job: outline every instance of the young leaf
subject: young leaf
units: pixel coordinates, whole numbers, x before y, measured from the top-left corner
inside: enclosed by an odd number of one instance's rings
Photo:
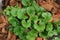
[[[42,7],[38,7],[40,8],[40,12],[44,12],[45,11],[44,7],[40,6]]]
[[[26,22],[25,20],[21,20],[23,21],[21,22],[23,27],[27,28],[31,26],[31,20],[29,20]]]
[[[42,13],[40,12],[37,13],[38,17],[40,17]]]
[[[46,22],[50,22],[48,21],[52,19],[52,17],[51,13],[47,12],[43,12],[45,13],[42,13],[42,16]]]
[[[37,3],[35,2],[37,1],[33,1],[32,5],[35,9],[37,13],[38,11],[39,13],[40,9]]]
[[[48,23],[46,27],[46,31],[52,31],[53,30],[53,26],[52,23]]]
[[[11,6],[7,6],[6,10],[11,10]]]
[[[6,15],[10,15],[10,11],[8,10],[4,10],[4,14]]]
[[[17,27],[17,25],[14,29],[14,33],[15,35],[19,35],[23,32],[20,31],[20,27]]]
[[[22,0],[22,2],[23,6],[27,6],[31,5],[30,0]]]
[[[31,7],[27,7],[27,12],[29,16],[33,16],[35,14],[35,10],[34,7],[30,6]]]
[[[16,17],[17,15],[17,8],[13,7],[12,7],[11,11],[10,11],[12,16]]]
[[[34,28],[39,32],[43,32],[45,29],[45,24],[43,22],[41,23],[38,25],[39,24],[34,24]]]
[[[57,35],[57,31],[55,30],[51,31],[48,32],[48,37],[52,37],[53,35]]]
[[[14,26],[18,25],[18,20],[17,19],[13,17],[9,17],[8,20],[11,25],[12,23],[12,26]]]
[[[31,30],[30,33],[29,31],[26,37],[27,37],[27,40],[35,40],[35,39],[37,36],[37,32],[35,30]]]
[[[60,26],[57,26],[57,32],[60,33]]]
[[[47,37],[47,32],[43,32],[38,34],[40,35],[39,36],[43,38],[47,38],[48,36]]]
[[[26,12],[26,9],[23,8],[23,9],[18,10],[17,15],[18,18],[21,19],[27,19],[27,16],[25,16]]]
[[[38,18],[38,17],[34,15],[35,16],[31,16],[30,19],[31,20],[33,20],[35,24],[36,22],[37,24]]]
[[[14,31],[15,35],[20,36],[22,36],[25,30],[22,26],[15,26]]]
[[[52,37],[53,35],[53,31],[49,31],[48,33],[48,37]]]
[[[28,5],[26,1],[24,0],[22,0],[22,4],[25,6],[27,6]]]

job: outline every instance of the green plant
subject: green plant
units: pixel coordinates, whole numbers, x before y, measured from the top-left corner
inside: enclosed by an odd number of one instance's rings
[[[45,9],[43,7],[39,6],[38,5],[35,0],[21,0],[23,6],[23,8],[19,8],[18,6],[12,7],[12,6],[9,6],[4,10],[4,15],[7,15],[8,16],[8,20],[10,24],[10,31],[13,32],[14,34],[17,35],[21,40],[35,40],[36,37],[39,35],[40,37],[42,37],[42,38],[48,38],[48,37],[52,37],[53,35],[57,35],[59,31],[60,33],[59,28],[58,28],[56,23],[49,22],[49,20],[51,20],[52,19],[52,16],[51,13],[47,12],[47,11],[45,11]],[[55,26],[56,26],[56,28],[53,27],[53,24],[56,24]],[[58,32],[57,32],[58,31]]]

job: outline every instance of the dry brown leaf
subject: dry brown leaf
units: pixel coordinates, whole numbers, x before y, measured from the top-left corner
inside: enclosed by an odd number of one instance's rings
[[[43,1],[39,0],[36,0],[38,4],[38,5],[42,6],[48,11],[52,12],[52,14],[54,14],[59,10],[59,6],[55,1],[57,0],[44,0],[46,1],[42,0]]]
[[[11,32],[8,32],[8,35],[7,40],[10,40],[12,35]]]
[[[8,23],[8,17],[6,15],[5,18],[2,14],[0,17],[0,28],[6,27],[6,26]]]
[[[16,35],[13,34],[11,38],[11,40],[16,40]]]
[[[39,4],[44,7],[46,10],[51,11],[51,10],[53,7],[53,5],[48,4],[48,3],[44,1]]]
[[[10,0],[9,3],[10,6],[15,6],[17,3],[17,1],[15,0]]]
[[[6,23],[2,23],[1,25],[0,23],[0,28],[2,28],[6,26]]]
[[[6,32],[5,28],[2,28],[2,33],[6,33]]]
[[[5,16],[5,21],[8,26],[8,16]]]
[[[3,15],[1,15],[0,18],[1,21],[4,22],[5,22],[5,19]]]
[[[4,6],[7,6],[9,1],[10,0],[4,0]]]
[[[54,15],[53,18],[54,21],[60,21],[60,14],[56,14],[58,15]]]

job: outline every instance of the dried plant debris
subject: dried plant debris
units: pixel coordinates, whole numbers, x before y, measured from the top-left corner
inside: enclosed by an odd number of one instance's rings
[[[0,28],[6,27],[5,26],[9,23],[7,22],[8,20],[7,16],[5,17],[2,15],[0,15]]]
[[[53,12],[51,13],[56,13],[58,9],[59,10],[60,10],[59,7],[60,9],[59,5],[54,1],[56,0],[46,0],[41,2],[38,0],[36,0],[38,4],[42,6],[47,10]],[[50,10],[54,9],[53,10],[53,11]]]
[[[15,0],[10,0],[9,3],[10,6],[14,6],[18,4],[16,3],[19,1]]]
[[[2,1],[4,2],[3,6],[4,4],[4,7],[9,5],[12,6],[16,6],[18,3],[21,8],[22,6],[22,5],[20,1],[18,0],[6,0]]]

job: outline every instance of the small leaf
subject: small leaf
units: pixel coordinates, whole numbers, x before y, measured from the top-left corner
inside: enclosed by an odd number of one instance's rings
[[[22,0],[22,4],[25,6],[27,6],[28,5],[26,1],[24,0]]]
[[[16,35],[20,35],[20,27],[17,27],[17,25],[14,29],[15,36]]]
[[[18,10],[17,15],[18,18],[21,19],[27,19],[27,16],[25,16],[26,12],[26,9],[22,8],[24,9]]]
[[[30,1],[32,0],[22,0],[22,2],[23,6],[27,6],[31,5]]]
[[[57,32],[60,33],[60,26],[57,26]]]
[[[43,22],[41,23],[38,25],[39,24],[34,24],[34,28],[39,32],[43,32],[45,29],[45,24]]]
[[[8,10],[4,10],[4,14],[9,16],[10,15],[10,11]]]
[[[9,17],[8,20],[11,25],[12,23],[12,26],[14,26],[18,25],[18,23],[17,19],[13,17]]]
[[[26,22],[25,20],[21,20],[23,21],[21,22],[23,26],[23,27],[27,28],[31,26],[31,20],[29,20]]]
[[[43,14],[40,12],[36,15],[41,16]]]
[[[22,36],[25,30],[22,26],[15,26],[14,31],[15,35],[20,36]]]
[[[33,1],[32,5],[35,9],[37,13],[38,11],[39,13],[40,9],[38,5],[35,1]]]
[[[11,6],[7,6],[6,10],[11,10]]]
[[[48,32],[48,37],[52,37],[53,35],[57,35],[57,31],[55,30],[51,31]]]
[[[49,31],[48,34],[49,37],[52,37],[53,35],[53,31]]]
[[[40,12],[44,12],[45,11],[44,7],[41,6],[40,8]]]
[[[43,38],[47,38],[48,36],[47,37],[47,32],[43,32],[38,34],[40,35],[39,36]]]
[[[53,29],[53,25],[50,23],[48,23],[46,27],[46,31],[52,31]]]
[[[35,10],[34,7],[30,6],[31,7],[27,7],[27,12],[29,16],[33,16],[35,14]]]
[[[42,13],[42,16],[46,22],[50,22],[48,21],[52,19],[52,17],[51,13],[47,12],[43,12],[45,13]]]
[[[30,19],[31,20],[33,20],[35,24],[36,22],[37,24],[38,18],[38,17],[34,15],[35,16],[31,16]]]
[[[58,35],[58,33],[56,29],[54,29],[53,32],[54,35]]]
[[[13,7],[10,12],[11,12],[11,15],[15,17],[17,16],[17,8]]]
[[[27,37],[27,40],[35,40],[35,39],[37,36],[37,32],[35,30],[31,30],[30,33],[29,31],[26,37]]]

